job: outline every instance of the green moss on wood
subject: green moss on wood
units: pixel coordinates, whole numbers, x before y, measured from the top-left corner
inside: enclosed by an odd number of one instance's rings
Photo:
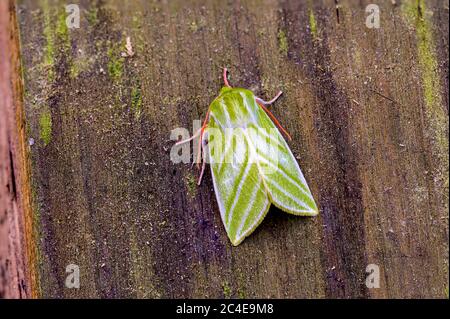
[[[191,174],[189,172],[185,179],[186,181],[186,183],[188,195],[192,198],[197,194],[197,183],[195,177]]]
[[[67,18],[66,13],[63,9],[58,12],[58,18],[56,28],[56,35],[58,40],[61,44],[61,48],[64,52],[70,48],[70,42],[69,31],[66,20]]]
[[[309,12],[309,25],[311,33],[313,37],[313,39],[317,39],[317,25],[314,13],[312,9]]]
[[[54,76],[53,69],[55,57],[55,35],[52,26],[52,19],[49,5],[48,0],[44,0],[46,1],[42,1],[43,15],[44,27],[43,32],[45,39],[46,43],[44,49],[44,67],[48,68],[48,77],[53,78]]]
[[[131,109],[134,114],[135,118],[138,119],[140,118],[142,111],[142,95],[140,87],[133,87],[131,93]]]
[[[288,52],[288,42],[285,31],[283,30],[279,30],[278,35],[278,40],[279,50],[280,52],[283,56],[287,56]]]
[[[246,299],[246,294],[244,289],[240,287],[239,289],[238,287],[238,295],[240,299]]]
[[[222,284],[224,298],[228,299],[231,298],[232,294],[232,292],[231,287],[230,287],[228,282],[226,281],[225,280]]]
[[[43,12],[43,22],[44,24],[43,33],[45,40],[43,66],[46,70],[48,82],[52,82],[55,77],[55,72],[54,67],[56,62],[61,55],[69,56],[70,44],[70,39],[69,30],[66,21],[67,16],[63,5],[61,8],[50,5],[48,0],[41,0]]]
[[[246,277],[242,270],[238,270],[237,273],[238,283],[237,294],[240,299],[245,299],[247,298],[245,288],[245,279]]]
[[[51,138],[52,126],[52,122],[51,115],[49,111],[44,111],[41,115],[39,121],[40,133],[40,137],[44,144],[44,145],[48,145],[50,142]]]
[[[121,55],[121,45],[119,44],[111,44],[111,42],[107,52],[108,58],[108,73],[111,78],[116,81],[120,79],[122,76],[124,67],[124,63],[125,59]]]
[[[98,14],[98,8],[94,7],[93,7],[88,10],[87,10],[86,14],[86,18],[88,22],[91,26],[94,26],[98,24],[99,23]]]
[[[445,181],[448,177],[448,117],[442,104],[441,87],[439,70],[433,38],[433,27],[429,17],[429,13],[426,8],[424,0],[417,0],[413,1],[407,1],[403,3],[402,10],[409,24],[415,28],[417,40],[417,51],[420,68],[426,116],[429,123],[428,127],[432,141],[434,152],[441,163],[440,167],[444,170],[439,172],[437,178],[445,189]],[[443,191],[448,193],[448,185],[447,189]]]
[[[416,29],[418,51],[419,59],[422,71],[422,75],[425,101],[428,107],[435,105],[440,96],[439,91],[439,86],[435,86],[439,83],[439,78],[437,72],[437,61],[434,52],[433,37],[430,23],[426,17],[426,10],[424,0],[419,0],[417,1],[408,1],[403,4],[403,10],[408,20]]]

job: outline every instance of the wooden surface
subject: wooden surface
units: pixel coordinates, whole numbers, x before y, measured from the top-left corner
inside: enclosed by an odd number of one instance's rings
[[[448,48],[449,1],[380,1],[381,28],[366,28],[366,1],[309,1],[158,1],[80,0],[81,28],[68,30],[65,24],[65,1],[19,0],[17,7],[25,84],[24,101],[31,180],[29,184],[31,209],[26,215],[33,220],[29,246],[32,274],[29,285],[34,297],[137,297],[142,298],[177,297],[379,298],[448,297]],[[192,130],[192,121],[201,119],[222,85],[221,67],[230,68],[232,85],[248,88],[267,99],[281,89],[284,95],[272,110],[294,139],[289,143],[303,170],[321,211],[317,218],[298,218],[272,208],[261,226],[237,248],[230,245],[221,222],[209,170],[199,188],[195,184],[198,172],[187,164],[173,164],[170,160],[170,131],[178,126]],[[65,288],[66,265],[79,265],[81,289]],[[380,266],[380,289],[368,289],[365,284],[367,264]],[[135,56],[122,58],[126,36],[130,37]]]
[[[22,99],[22,85],[20,63],[18,34],[15,10],[13,1],[0,1],[0,136],[0,298],[30,298],[32,277],[31,271],[35,267],[29,267],[29,257],[33,256],[26,243],[33,241],[27,234],[31,234],[32,222],[24,217],[30,216],[29,203],[27,199],[30,191],[28,180],[29,167],[23,165],[29,162],[23,157],[29,153],[24,150],[25,141],[24,118]]]

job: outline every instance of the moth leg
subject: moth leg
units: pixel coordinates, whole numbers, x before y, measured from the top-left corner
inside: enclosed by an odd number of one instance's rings
[[[189,142],[196,138],[201,132],[201,127],[193,136],[187,139],[179,141],[176,143],[174,144],[177,145],[181,145],[185,143]]]
[[[198,182],[198,185],[200,185],[202,180],[203,175],[205,170],[206,164],[206,150],[205,146],[207,145],[207,141],[206,134],[205,134],[203,139],[201,143],[202,143],[202,166]]]
[[[229,69],[225,68],[223,70],[223,75],[224,83],[226,87],[231,87],[228,81],[227,74],[228,74],[228,70]]]
[[[197,159],[192,165],[192,167],[194,163],[197,163],[197,167],[199,167],[199,164],[201,160],[202,146],[203,137],[205,129],[207,128],[207,124],[209,119],[209,115],[210,111],[208,110],[204,121],[201,130],[199,140],[197,155]]]
[[[258,97],[255,97],[256,101],[260,104],[262,104],[266,106],[273,104],[283,93],[282,91],[279,91],[275,97],[269,101],[265,101],[262,99]]]
[[[197,151],[197,155],[196,159],[192,162],[191,168],[195,165],[193,164],[197,164],[197,168],[199,164],[199,163],[201,159],[200,160],[201,146],[201,137],[202,139],[201,135],[203,134],[200,134],[199,139]],[[195,157],[195,154],[194,155]]]

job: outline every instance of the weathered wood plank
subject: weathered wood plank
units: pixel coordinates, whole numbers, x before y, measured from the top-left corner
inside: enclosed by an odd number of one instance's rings
[[[365,8],[371,1],[341,1],[337,9],[334,1],[107,1],[78,1],[81,9],[81,29],[66,29],[64,1],[43,1],[19,0],[18,5],[25,84],[25,106],[32,163],[32,197],[38,252],[32,265],[39,277],[31,283],[34,294],[44,297],[442,297],[448,293],[448,1],[385,1],[380,5],[381,28],[367,29]],[[221,86],[221,68],[230,67],[232,84],[249,88],[266,98],[281,89],[286,93],[272,110],[293,136],[292,149],[303,169],[321,209],[318,219],[292,217],[273,208],[258,230],[239,247],[231,247],[221,223],[209,172],[200,188],[195,186],[196,170],[170,161],[170,131],[177,127],[191,128],[193,119],[201,119]],[[73,263],[81,267],[81,289],[67,289],[64,285],[66,265]],[[380,289],[368,289],[365,285],[367,264],[378,264],[382,273]],[[126,36],[131,36],[135,56],[121,57]]]
[[[0,299],[7,298],[26,298],[31,296],[30,283],[34,275],[29,259],[34,252],[29,244],[33,243],[31,213],[30,206],[28,201],[30,188],[28,184],[30,167],[26,158],[28,152],[24,152],[25,142],[25,127],[24,112],[22,100],[23,92],[23,84],[21,76],[21,65],[19,51],[19,41],[14,1],[0,1],[0,128]]]

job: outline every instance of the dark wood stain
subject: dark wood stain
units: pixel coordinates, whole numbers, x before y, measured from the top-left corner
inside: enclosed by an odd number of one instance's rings
[[[336,1],[124,1],[81,1],[82,22],[80,30],[69,30],[69,47],[56,32],[56,22],[65,2],[20,0],[17,5],[26,92],[24,99],[28,134],[37,142],[30,148],[34,222],[38,253],[31,266],[38,274],[30,289],[39,297],[98,297],[105,298],[260,297],[295,298],[444,297],[448,282],[448,206],[435,180],[439,171],[448,179],[448,167],[442,167],[446,156],[430,152],[429,119],[421,110],[425,103],[415,33],[401,8],[387,2],[381,6],[383,29],[371,31],[365,27],[365,1]],[[170,160],[170,130],[184,126],[192,132],[192,120],[203,118],[222,85],[221,69],[224,65],[230,68],[232,85],[249,88],[266,98],[282,87],[285,94],[272,110],[294,137],[290,143],[318,202],[321,214],[316,218],[297,218],[272,207],[264,223],[238,247],[231,247],[222,225],[208,170],[201,187],[193,186],[199,172],[186,164],[173,164]],[[426,8],[434,13],[431,22],[441,87],[436,89],[448,117],[448,11],[436,13],[442,6],[439,1],[429,1]],[[44,17],[47,12],[51,18],[51,31],[55,36],[53,66],[43,66],[43,57],[48,47]],[[82,289],[65,289],[65,267],[72,263],[80,265]],[[381,289],[365,288],[366,265],[376,262],[382,270]],[[40,138],[40,116],[45,109],[52,115],[51,140],[46,146]],[[137,116],[132,106],[132,90],[140,90],[142,112]],[[135,57],[121,57],[126,36],[131,36]],[[317,24],[314,33],[309,21],[312,13]],[[116,78],[109,74],[111,66],[119,69]],[[280,43],[280,30],[284,31],[286,43]],[[50,67],[54,72],[54,78],[47,75]]]

